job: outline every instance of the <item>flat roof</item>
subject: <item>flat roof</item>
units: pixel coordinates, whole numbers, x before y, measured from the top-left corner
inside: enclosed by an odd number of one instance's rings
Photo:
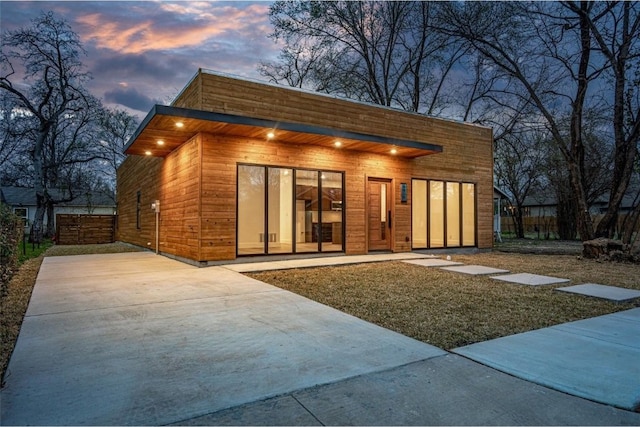
[[[251,117],[161,105],[155,105],[147,115],[124,148],[125,154],[163,157],[197,134],[202,132],[220,135],[243,137],[268,140],[268,133],[274,133],[272,140],[279,142],[302,145],[306,144],[336,148],[335,141],[341,141],[340,149],[361,151],[387,155],[392,154],[399,157],[414,158],[443,152],[443,146],[421,142],[360,133],[338,129],[298,123],[277,121]],[[157,142],[162,140],[162,146]]]

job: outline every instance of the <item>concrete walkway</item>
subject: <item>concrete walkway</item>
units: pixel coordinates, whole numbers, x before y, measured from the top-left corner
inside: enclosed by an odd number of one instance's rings
[[[149,253],[131,253],[45,258],[1,392],[1,425],[153,425],[170,424],[315,425],[374,424],[397,425],[528,424],[639,425],[640,414],[593,402],[536,385],[371,324],[302,297],[252,279],[223,267],[198,268]]]

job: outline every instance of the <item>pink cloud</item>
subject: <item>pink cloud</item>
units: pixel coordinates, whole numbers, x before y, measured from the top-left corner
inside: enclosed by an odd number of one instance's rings
[[[247,32],[264,31],[265,39],[269,31],[268,16],[269,4],[254,4],[244,7],[215,5],[216,3],[204,2],[164,3],[159,3],[156,15],[152,18],[149,14],[138,20],[116,20],[104,13],[91,13],[78,16],[75,21],[82,25],[82,35],[85,40],[90,40],[99,48],[103,48],[127,54],[136,54],[146,52],[198,46],[215,37],[220,37],[233,32]]]

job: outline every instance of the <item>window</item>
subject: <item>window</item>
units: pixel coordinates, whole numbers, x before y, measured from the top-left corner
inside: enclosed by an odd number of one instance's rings
[[[444,213],[445,205],[444,182],[440,181],[430,181],[429,186],[429,207],[428,211],[430,236],[429,247],[434,248],[439,248],[444,247],[445,237],[444,231],[445,221]]]
[[[413,249],[426,248],[436,248],[470,246],[476,246],[476,217],[475,184],[417,179],[412,179],[412,245]]]
[[[237,255],[253,255],[343,251],[343,173],[335,172],[274,167],[255,165],[238,165],[237,188]]]
[[[413,220],[412,225],[412,240],[414,248],[424,248],[428,247],[427,242],[428,235],[427,226],[427,180],[414,180],[412,186],[412,216]]]
[[[29,223],[28,214],[28,208],[26,207],[22,207],[18,208],[14,208],[13,211],[16,216],[20,217],[23,221],[24,227],[28,227]]]
[[[141,229],[141,192],[137,190],[136,203],[136,227],[137,229]]]
[[[475,194],[475,184],[463,183],[462,186],[462,235],[463,237],[462,246],[476,246],[476,237],[475,233],[476,227]]]
[[[451,182],[446,182],[446,219],[447,247],[453,247],[460,246],[461,223],[460,212],[460,193],[459,189],[460,187],[459,183]]]

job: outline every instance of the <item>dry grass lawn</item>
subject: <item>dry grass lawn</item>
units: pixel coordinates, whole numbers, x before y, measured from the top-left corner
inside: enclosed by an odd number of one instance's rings
[[[553,291],[557,287],[568,284],[533,287],[506,283],[483,276],[473,276],[398,262],[385,262],[372,264],[254,273],[252,277],[291,291],[384,327],[444,349],[449,349],[473,343],[571,321],[633,308],[635,304],[616,304],[593,298]],[[640,289],[640,265],[603,263],[571,256],[519,254],[491,252],[471,255],[454,255],[452,259],[469,265],[474,264],[506,269],[514,273],[525,272],[572,279],[570,284],[595,283]]]

